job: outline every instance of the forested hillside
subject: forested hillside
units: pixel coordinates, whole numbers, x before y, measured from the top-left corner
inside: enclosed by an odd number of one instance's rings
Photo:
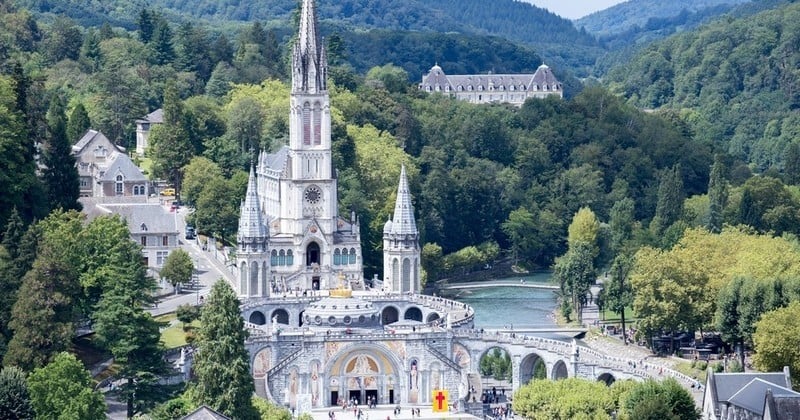
[[[737,157],[753,163],[757,169],[795,170],[785,166],[786,153],[800,131],[800,72],[800,4],[790,4],[780,8],[740,19],[729,19],[713,23],[698,30],[674,36],[647,48],[636,58],[611,72],[608,79],[618,91],[628,97],[631,103],[644,108],[675,108],[688,123],[697,139],[710,144],[715,144]]]
[[[708,15],[707,10],[725,10],[739,4],[750,2],[752,0],[676,0],[670,1],[648,0],[629,0],[575,20],[575,27],[583,28],[590,33],[602,36],[623,33],[637,26],[641,28],[646,27],[651,19],[669,19],[682,15]]]

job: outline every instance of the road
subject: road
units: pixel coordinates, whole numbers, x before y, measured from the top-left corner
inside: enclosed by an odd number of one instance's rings
[[[178,306],[185,304],[199,304],[201,297],[208,296],[211,286],[222,277],[232,282],[232,275],[227,269],[224,264],[215,257],[215,250],[203,251],[199,244],[197,239],[188,240],[184,237],[186,208],[179,208],[176,216],[180,234],[179,239],[180,248],[188,252],[194,263],[199,285],[192,285],[184,288],[180,294],[170,294],[159,299],[157,306],[149,310],[152,315],[156,316],[175,311]]]

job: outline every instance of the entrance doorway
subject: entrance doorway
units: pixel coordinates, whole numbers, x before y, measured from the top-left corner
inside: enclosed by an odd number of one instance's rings
[[[361,403],[361,391],[359,390],[350,390],[349,393],[349,400],[354,401],[358,404],[360,405]]]
[[[371,401],[373,400],[377,402],[378,400],[378,394],[377,390],[376,390],[370,389],[372,390],[366,390],[365,393],[365,398],[366,398],[365,402],[367,401]]]
[[[310,266],[313,264],[320,264],[320,249],[319,245],[315,242],[311,242],[307,247],[306,251],[306,266]]]
[[[330,394],[330,405],[333,406],[338,406],[339,404],[339,400],[338,402],[339,397],[338,394],[338,390],[334,391],[331,391]]]
[[[388,404],[394,404],[394,391],[393,389],[389,389],[388,392]]]

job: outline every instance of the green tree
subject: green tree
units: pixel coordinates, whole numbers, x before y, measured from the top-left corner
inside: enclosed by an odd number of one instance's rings
[[[635,220],[635,203],[631,198],[627,197],[615,202],[611,209],[609,217],[609,226],[611,234],[611,252],[616,254],[622,252],[629,246],[625,246],[632,239]]]
[[[219,177],[213,177],[208,180],[196,200],[194,218],[196,230],[211,235],[220,235],[231,234],[237,230],[239,211],[238,205],[245,192],[239,192],[232,182]]]
[[[678,420],[696,420],[700,418],[700,413],[695,404],[694,399],[690,392],[682,386],[673,378],[668,378],[662,381],[649,380],[635,385],[632,389],[622,396],[621,407],[623,414],[622,418],[634,420],[643,419],[656,419],[652,413],[645,417],[640,417],[644,413],[639,406],[644,405],[650,405],[656,409],[662,405],[652,401],[659,400],[663,402],[663,406],[667,408],[667,418]]]
[[[193,154],[193,150],[185,123],[185,116],[183,106],[177,92],[175,84],[170,82],[166,86],[164,94],[164,123],[152,128],[149,137],[149,147],[153,161],[153,175],[169,180],[180,191],[182,178],[181,169],[188,164]]]
[[[513,398],[513,411],[526,419],[537,420],[597,419],[612,419],[611,414],[615,408],[616,402],[604,383],[576,378],[570,378],[557,381],[539,380],[532,381],[518,389]]]
[[[166,371],[160,339],[159,323],[143,308],[152,306],[154,292],[157,286],[156,281],[146,275],[146,269],[141,260],[141,249],[139,245],[126,239],[123,246],[117,249],[114,257],[98,274],[106,277],[102,282],[105,286],[102,296],[93,315],[94,329],[101,344],[110,351],[119,367],[118,376],[126,381],[120,390],[127,403],[128,417],[132,417],[135,411],[149,407],[158,396],[156,388],[159,375]]]
[[[600,225],[599,221],[592,210],[587,207],[582,207],[573,217],[572,221],[568,228],[568,243],[570,247],[576,246],[582,243],[597,248],[597,244]]]
[[[21,369],[11,366],[0,369],[0,412],[4,419],[15,420],[32,419],[34,414],[32,406],[25,373]]]
[[[578,321],[582,322],[582,310],[585,303],[591,286],[596,281],[596,272],[593,261],[594,257],[594,249],[590,244],[583,242],[579,242],[574,246],[570,247],[566,254],[556,259],[553,275],[554,279],[560,286],[562,303],[567,303],[576,316]]]
[[[73,109],[69,116],[66,131],[67,140],[71,143],[76,143],[80,138],[91,126],[91,124],[88,113],[83,104],[79,102]]]
[[[175,53],[172,30],[167,21],[159,16],[155,22],[155,27],[151,41],[148,44],[152,52],[153,63],[157,65],[167,65],[172,63],[175,58]]]
[[[713,233],[718,233],[721,231],[723,222],[723,212],[727,204],[728,193],[727,184],[724,174],[724,165],[721,159],[717,158],[712,165],[709,180],[708,190],[709,200],[709,213],[706,228]]]
[[[12,310],[12,317],[9,326],[14,333],[4,357],[4,366],[17,366],[27,371],[43,366],[52,360],[57,353],[68,349],[74,334],[75,302],[80,294],[80,286],[78,281],[76,239],[80,231],[83,217],[75,211],[66,213],[56,212],[40,223],[43,232],[36,258],[30,271],[25,274]]]
[[[633,293],[629,279],[630,273],[633,267],[634,260],[630,255],[622,254],[618,254],[613,261],[610,272],[611,276],[609,280],[604,283],[603,292],[603,307],[608,309],[621,316],[621,325],[623,333],[623,341],[627,345],[627,334],[625,320],[625,311],[633,302]]]
[[[47,117],[48,125],[47,143],[43,155],[44,168],[43,173],[44,182],[48,195],[49,202],[52,209],[60,208],[64,210],[79,210],[83,207],[78,201],[80,194],[80,183],[75,161],[71,148],[71,144],[66,134],[66,118],[63,101],[59,96],[55,96],[51,102]]]
[[[259,419],[258,413],[253,406],[251,399],[255,391],[253,381],[250,375],[249,356],[244,344],[247,334],[244,327],[239,308],[239,302],[234,292],[226,281],[220,280],[215,283],[201,312],[202,325],[196,342],[198,350],[195,359],[195,369],[197,381],[195,391],[198,404],[206,404],[226,415],[239,419]]]
[[[790,371],[800,371],[800,324],[796,321],[800,315],[800,301],[791,302],[787,307],[778,309],[765,313],[757,323],[753,338],[755,354],[753,360],[755,367],[760,371],[766,372],[781,371],[784,366],[789,366]]]
[[[292,420],[292,413],[288,410],[259,397],[253,397],[252,401],[255,408],[258,412],[261,419],[268,420]]]
[[[200,311],[199,307],[189,304],[184,304],[177,307],[176,316],[178,320],[182,322],[185,326],[189,324],[200,317]]]
[[[46,419],[105,419],[106,405],[101,393],[94,390],[94,383],[89,373],[80,362],[71,354],[63,352],[57,355],[51,363],[44,367],[36,369],[30,376],[28,380],[31,402],[37,418]]]
[[[651,229],[656,235],[660,235],[665,229],[680,219],[683,209],[684,195],[685,195],[680,165],[676,165],[671,168],[664,170],[661,176],[658,189],[658,198],[655,215],[651,223]]]
[[[421,256],[423,269],[425,270],[427,281],[434,282],[439,279],[440,274],[443,269],[443,261],[442,248],[438,244],[432,243],[427,243],[422,247]]]
[[[156,18],[155,13],[146,8],[141,10],[135,22],[138,27],[139,33],[139,39],[144,43],[149,43],[151,40],[155,31],[155,22]]]
[[[187,203],[191,205],[195,205],[204,187],[210,179],[222,178],[222,171],[218,165],[205,157],[195,156],[183,169],[184,178],[181,198]]]
[[[162,278],[167,280],[175,289],[177,295],[178,289],[178,285],[187,284],[191,281],[194,270],[194,264],[192,259],[188,253],[182,249],[175,249],[166,258],[159,274]]]

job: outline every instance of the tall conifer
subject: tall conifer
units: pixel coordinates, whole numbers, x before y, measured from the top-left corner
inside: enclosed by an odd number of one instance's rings
[[[60,208],[64,210],[80,210],[82,207],[78,200],[80,193],[79,177],[67,135],[67,128],[65,111],[63,101],[60,97],[56,96],[51,102],[47,117],[48,123],[47,143],[44,152],[44,165],[43,176],[51,209]]]

